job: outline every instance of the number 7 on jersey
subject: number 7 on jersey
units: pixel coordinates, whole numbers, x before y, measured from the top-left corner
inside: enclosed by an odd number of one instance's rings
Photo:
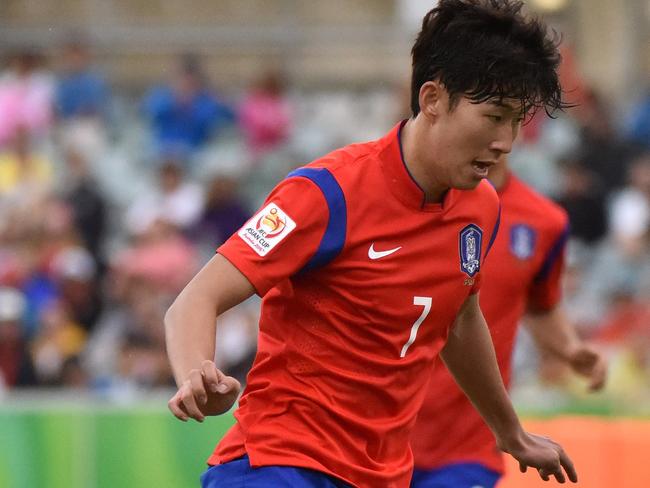
[[[400,353],[400,357],[405,357],[408,348],[412,345],[416,338],[419,327],[426,318],[431,311],[432,301],[432,297],[425,297],[415,296],[413,300],[413,305],[423,306],[424,308],[420,316],[411,327],[410,336],[408,340],[404,345]]]

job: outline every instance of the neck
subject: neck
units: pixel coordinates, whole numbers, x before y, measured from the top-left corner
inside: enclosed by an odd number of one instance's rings
[[[449,186],[441,183],[436,176],[435,165],[431,165],[426,164],[426,159],[422,153],[422,148],[424,144],[420,143],[424,138],[423,132],[425,128],[423,125],[425,122],[422,117],[416,117],[408,120],[401,130],[401,138],[402,152],[405,164],[411,176],[423,191],[425,195],[425,201],[428,203],[441,203],[447,191],[449,190]],[[426,151],[431,153],[431,148],[427,147]]]
[[[508,180],[510,172],[507,161],[500,161],[499,163],[490,168],[488,176],[489,181],[491,182],[497,191],[501,191],[505,186]]]

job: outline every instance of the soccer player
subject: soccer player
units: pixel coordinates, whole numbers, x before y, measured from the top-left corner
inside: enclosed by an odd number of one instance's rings
[[[489,178],[500,195],[501,207],[500,230],[485,264],[480,304],[489,325],[500,370],[507,385],[510,381],[512,352],[519,321],[525,313],[530,330],[539,347],[565,362],[576,372],[588,378],[590,388],[595,391],[605,385],[606,361],[600,353],[580,340],[568,322],[560,304],[560,279],[562,274],[564,246],[568,236],[568,217],[564,210],[523,183],[508,170],[506,157],[503,163],[490,167]],[[493,435],[442,363],[436,363],[429,388],[411,435],[411,442],[415,463],[415,468],[411,487],[416,488],[493,488],[504,471],[503,459]]]
[[[237,397],[240,384],[214,367],[215,317],[254,293],[263,297],[257,355],[235,414],[236,422],[210,456],[202,481],[204,487],[362,487],[403,488],[409,486],[413,460],[408,443],[410,430],[423,399],[434,359],[440,355],[497,437],[500,448],[547,477],[576,480],[575,468],[559,444],[524,431],[513,409],[500,376],[488,330],[478,305],[482,263],[496,234],[499,211],[498,194],[486,180],[489,167],[510,150],[526,111],[540,108],[551,111],[563,106],[556,70],[559,62],[557,47],[541,23],[521,15],[521,2],[477,0],[442,0],[426,17],[413,49],[412,116],[377,141],[344,147],[290,174],[270,194],[260,210],[225,243],[175,300],[165,317],[168,353],[179,389],[168,404],[176,418],[199,420],[228,411]]]

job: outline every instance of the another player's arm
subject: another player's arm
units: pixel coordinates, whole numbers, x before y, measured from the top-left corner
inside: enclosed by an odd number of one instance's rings
[[[499,371],[494,350],[489,332],[478,303],[478,294],[472,294],[463,304],[458,314],[445,346],[440,355],[457,382],[482,416],[495,435],[499,447],[519,461],[521,470],[525,471],[528,466],[538,469],[541,477],[546,481],[552,475],[561,483],[565,481],[564,469],[570,480],[576,482],[577,476],[571,461],[560,445],[549,439],[525,432],[515,412],[504,385]]]
[[[558,235],[554,244],[549,251],[540,271],[529,291],[528,301],[528,310],[525,322],[539,348],[553,355],[570,366],[577,373],[589,379],[589,386],[591,390],[598,390],[604,386],[607,369],[607,363],[603,355],[590,345],[582,341],[567,316],[561,304],[561,283],[564,270],[564,262],[566,239],[568,235],[568,217],[563,214],[562,225],[558,225],[556,231]]]
[[[607,362],[603,355],[592,346],[580,339],[575,329],[570,322],[562,306],[558,305],[549,310],[529,311],[524,322],[539,348],[555,356],[566,363],[577,373],[589,379],[589,388],[593,391],[601,389],[605,383],[607,371]]]
[[[192,418],[203,422],[205,415],[218,415],[228,410],[237,398],[240,388],[239,382],[235,379],[227,376],[217,369],[214,363],[216,327],[216,317],[220,314],[250,297],[254,292],[254,288],[244,275],[220,254],[216,254],[199,272],[181,292],[165,315],[166,344],[168,354],[178,389],[167,405],[176,417],[182,420]]]

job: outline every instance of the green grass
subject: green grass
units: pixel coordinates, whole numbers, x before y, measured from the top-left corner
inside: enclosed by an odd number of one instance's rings
[[[75,409],[71,411],[41,411],[0,410],[0,486],[7,488],[31,488],[44,485],[50,488],[84,488],[197,487],[199,475],[205,470],[205,461],[216,444],[233,422],[231,414],[207,419],[202,425],[194,422],[183,423],[175,419],[166,410],[150,411],[119,409],[104,409],[94,412],[90,409]]]
[[[31,488],[41,486],[52,488],[135,488],[150,487],[197,488],[200,474],[205,470],[205,462],[214,447],[234,421],[231,414],[209,418],[202,424],[192,421],[185,423],[178,421],[166,410],[164,398],[123,407],[107,405],[97,401],[74,399],[62,402],[47,397],[25,402],[0,403],[0,488]],[[562,415],[584,415],[616,418],[625,417],[650,418],[646,413],[621,409],[619,403],[603,399],[596,401],[592,399],[588,401],[573,400],[566,403],[547,402],[546,408],[534,408],[535,402],[523,402],[519,406],[519,413],[525,417],[547,418]]]

